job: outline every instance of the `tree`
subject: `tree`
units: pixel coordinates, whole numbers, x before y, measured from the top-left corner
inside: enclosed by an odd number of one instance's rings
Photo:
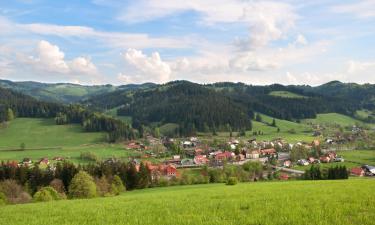
[[[271,126],[276,127],[276,120],[273,118]]]
[[[257,112],[255,119],[257,122],[262,122],[262,118],[260,114],[258,113]]]
[[[12,121],[14,118],[14,114],[12,109],[10,108],[8,108],[7,112],[7,116],[6,121]]]
[[[20,148],[22,151],[25,150],[26,147],[25,143],[22,142],[20,145]]]
[[[107,196],[110,192],[111,188],[110,184],[108,182],[107,178],[104,176],[103,175],[100,179],[96,179],[96,185],[97,193],[98,195],[104,197],[102,196]]]
[[[83,171],[78,172],[75,176],[74,176],[69,186],[69,197],[72,198],[91,198],[96,197],[97,191],[96,186],[94,182],[94,179],[87,173]]]
[[[39,190],[39,191],[34,194],[33,200],[36,202],[45,202],[49,201],[60,200],[61,199],[59,194],[54,188],[50,187],[44,187]]]
[[[155,128],[153,134],[154,132],[153,136],[154,134],[154,137],[159,138],[160,136],[160,129],[157,127]]]
[[[142,161],[139,168],[138,179],[138,188],[147,188],[149,185],[151,181],[151,177],[150,172],[146,166],[145,166],[143,162]]]
[[[117,195],[118,195],[126,190],[125,186],[124,186],[122,181],[120,177],[116,175],[113,178],[111,186],[111,190],[112,194]]]

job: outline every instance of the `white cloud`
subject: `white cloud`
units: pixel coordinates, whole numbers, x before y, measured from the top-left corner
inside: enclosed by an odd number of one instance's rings
[[[70,69],[64,59],[64,53],[60,50],[58,46],[50,44],[49,42],[43,40],[38,43],[38,44],[35,50],[35,56],[29,56],[29,61],[33,66],[39,70],[43,70],[48,72],[67,73],[68,73]]]
[[[96,66],[92,63],[90,59],[86,57],[80,57],[73,59],[69,64],[72,71],[77,73],[88,74],[95,74],[98,72]]]
[[[287,36],[290,29],[294,27],[295,21],[297,17],[292,6],[288,4],[275,1],[251,1],[229,0],[189,0],[191,1],[177,0],[151,1],[141,0],[133,3],[124,10],[120,19],[126,22],[131,23],[141,22],[151,20],[186,11],[196,11],[201,17],[201,24],[232,23],[242,23],[248,27],[249,31],[249,36],[245,39],[240,39],[238,42],[241,48],[256,48],[265,46],[271,41],[278,40]]]
[[[149,56],[145,55],[142,51],[134,49],[128,49],[123,55],[124,59],[130,67],[132,71],[129,73],[121,73],[117,76],[121,81],[134,83],[151,82],[162,83],[166,82],[170,80],[170,76],[172,71],[169,64],[163,61],[162,60],[158,52],[153,53]]]
[[[374,18],[375,16],[375,1],[373,0],[361,0],[352,3],[342,4],[337,5],[332,8],[333,11],[337,13],[341,13],[352,14],[359,18]]]
[[[348,63],[348,65],[347,72],[352,74],[354,73],[363,72],[372,69],[375,71],[375,61],[358,61],[350,60]]]

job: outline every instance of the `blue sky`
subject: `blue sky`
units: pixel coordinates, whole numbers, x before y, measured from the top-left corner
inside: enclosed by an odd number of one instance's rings
[[[106,0],[66,1],[38,0],[0,1],[0,79],[41,81],[46,82],[68,82],[86,84],[117,84],[152,82],[163,83],[173,80],[183,79],[201,83],[224,81],[242,82],[252,84],[269,84],[273,83],[318,85],[333,80],[340,80],[346,82],[375,83],[375,0],[326,1],[320,0],[303,1],[295,0],[273,1],[237,0],[142,0],[134,1]]]

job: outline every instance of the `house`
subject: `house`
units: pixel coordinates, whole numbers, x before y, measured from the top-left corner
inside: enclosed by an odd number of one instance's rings
[[[260,152],[258,150],[254,150],[246,153],[246,158],[252,159],[256,159],[259,158]]]
[[[273,148],[269,148],[271,149],[266,149],[260,150],[260,154],[263,156],[267,156],[276,155],[277,153],[275,149]]]
[[[197,165],[203,165],[208,163],[209,161],[205,155],[198,155],[194,157],[194,163]]]
[[[320,162],[325,163],[329,163],[331,159],[329,156],[321,156],[320,158]]]
[[[290,160],[286,160],[285,162],[284,160],[283,166],[288,168],[292,166],[292,162]]]
[[[329,152],[326,154],[329,158],[330,157],[331,160],[335,159],[337,156],[336,152],[331,152],[333,151]]]
[[[171,177],[176,177],[177,175],[177,171],[176,166],[175,166],[171,164],[170,164],[166,166],[165,171],[164,171],[166,176]]]
[[[195,156],[200,155],[203,153],[203,149],[199,148],[196,148],[194,151]]]
[[[302,166],[306,166],[310,164],[309,163],[308,161],[304,159],[301,159],[297,161],[297,164]]]
[[[350,171],[351,174],[357,176],[363,176],[365,175],[365,171],[361,168],[359,167],[355,167],[357,168],[352,168]]]
[[[245,160],[245,155],[241,154],[238,154],[236,157],[237,162],[238,161],[242,161]]]
[[[220,153],[215,155],[215,159],[219,161],[227,160],[231,159],[234,155],[234,153],[228,151],[224,151],[226,152]]]
[[[180,155],[173,155],[172,159],[175,160],[180,160],[181,159]]]
[[[129,149],[137,150],[141,149],[141,147],[140,143],[136,142],[131,142],[127,144],[126,148]]]
[[[315,162],[315,158],[313,157],[308,157],[307,161],[311,164]]]
[[[282,180],[288,180],[289,178],[289,176],[287,174],[284,173],[280,174],[280,175],[279,179]]]

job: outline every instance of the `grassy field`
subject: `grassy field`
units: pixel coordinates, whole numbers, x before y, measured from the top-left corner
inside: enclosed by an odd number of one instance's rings
[[[269,95],[278,97],[289,98],[307,98],[307,97],[302,95],[287,91],[273,91],[269,93]]]
[[[247,132],[247,136],[251,136],[254,131],[260,131],[264,133],[255,137],[260,140],[271,140],[280,137],[290,142],[305,141],[311,141],[315,139],[312,135],[312,131],[311,127],[303,123],[298,123],[290,121],[285,120],[275,119],[276,123],[276,127],[269,126],[268,124],[272,124],[273,118],[262,114],[262,122],[253,121],[253,131],[249,132]],[[277,128],[278,127],[280,128],[280,132],[277,132]]]
[[[41,119],[19,118],[10,122],[7,128],[0,128],[0,149],[9,148],[19,148],[21,143],[25,143],[26,148],[44,147],[67,146],[77,146],[85,144],[90,144],[102,142],[104,141],[105,133],[93,133],[83,132],[81,125],[55,125],[53,119]]]
[[[41,119],[19,118],[10,123],[8,127],[0,129],[0,160],[6,161],[9,160],[21,160],[27,157],[33,160],[37,160],[43,157],[47,157],[51,159],[58,156],[66,158],[73,162],[82,163],[87,162],[80,159],[81,152],[90,152],[94,153],[101,159],[113,157],[126,159],[130,156],[138,155],[137,153],[127,150],[120,144],[110,144],[104,143],[105,133],[88,133],[83,131],[80,125],[55,125],[53,119]],[[27,149],[23,151],[8,151],[8,149],[19,148],[21,143],[25,143]],[[55,149],[42,149],[48,147],[51,147]]]
[[[339,125],[343,127],[352,126],[358,124],[363,125],[365,124],[361,121],[351,117],[344,115],[336,113],[329,113],[325,114],[318,114],[316,119],[306,119],[302,121],[305,123],[319,124],[326,125]]]
[[[129,192],[117,197],[99,198],[88,200],[67,200],[55,202],[5,206],[0,209],[0,224],[24,225],[54,224],[58,225],[67,224],[71,225],[98,224],[112,225],[117,224],[141,225],[154,224],[172,225],[185,224],[197,225],[202,224],[231,224],[235,225],[248,224],[260,224],[264,225],[277,224],[293,225],[306,224],[328,225],[337,224],[343,225],[352,224],[375,224],[375,197],[372,193],[375,183],[374,179],[352,179],[339,181],[307,181],[244,183],[233,186],[227,186],[223,184],[216,184],[189,186],[181,186],[149,189]]]

